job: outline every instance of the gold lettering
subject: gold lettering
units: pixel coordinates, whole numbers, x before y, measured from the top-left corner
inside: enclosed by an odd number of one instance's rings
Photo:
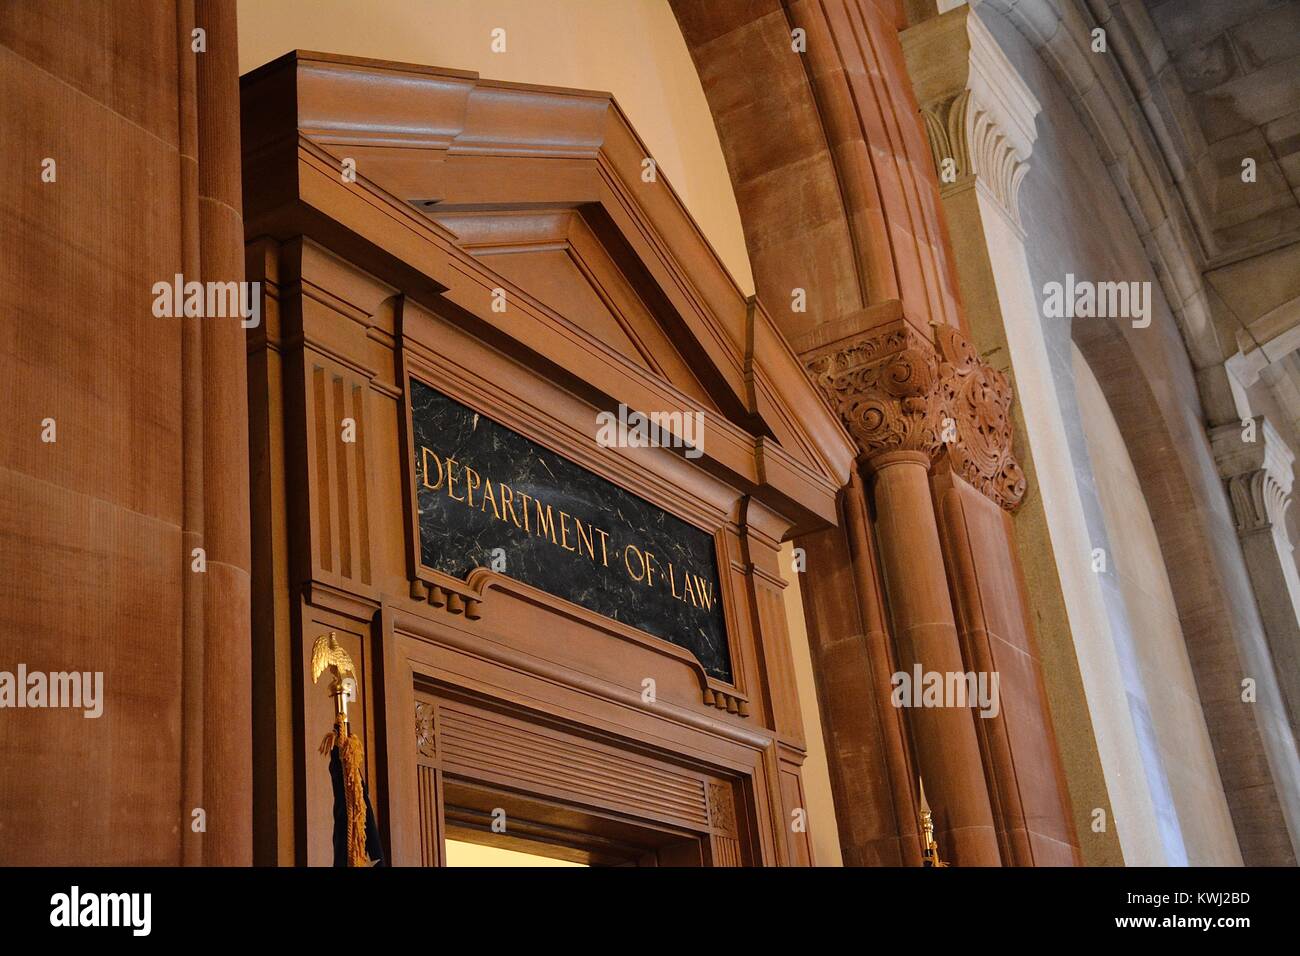
[[[583,529],[583,525],[580,519],[576,517],[573,518],[578,539],[578,550],[580,551],[585,540],[589,558],[594,561],[594,546],[590,530],[584,536]]]
[[[490,478],[484,478],[485,495],[480,506],[480,512],[484,511],[486,504],[490,501],[492,505],[495,517],[499,520],[504,520],[504,519],[498,508],[497,501],[492,489],[492,482]]]
[[[436,490],[442,486],[444,479],[443,467],[442,462],[436,453],[426,446],[421,446],[422,483],[425,488]],[[431,457],[437,467],[438,479],[436,483],[430,484],[428,478],[429,474],[428,463]]]
[[[646,574],[644,557],[638,548],[634,545],[628,544],[625,549],[624,556],[625,568],[632,579],[638,581],[642,581]],[[628,558],[629,552],[637,552],[640,569],[640,574],[634,572]]]
[[[697,607],[699,606],[691,585],[691,574],[684,574],[683,596],[682,600],[685,601],[685,597],[689,596],[693,605]]]
[[[529,517],[528,502],[533,499],[526,493],[522,492],[518,492],[519,497],[523,500],[524,529],[526,532],[530,532],[529,523]]]
[[[450,457],[442,458],[431,448],[421,445],[419,474],[423,489],[438,490],[445,486],[449,497],[474,507],[474,489],[482,489],[478,510],[485,514],[490,503],[495,519],[502,521],[510,520],[516,528],[522,527],[514,503],[519,499],[523,512],[522,529],[527,533],[535,533],[572,552],[585,553],[590,560],[595,561],[595,540],[599,536],[602,566],[609,567],[609,534],[602,528],[559,509],[559,533],[557,539],[555,508],[524,492],[515,490],[503,482],[497,482],[495,493],[491,478]],[[683,568],[680,592],[678,587],[677,570],[672,561],[660,566],[654,553],[629,544],[623,550],[624,566],[630,578],[649,587],[663,586],[663,581],[656,582],[656,570],[661,580],[665,578],[672,598],[712,611],[716,599],[714,582]],[[458,465],[463,469],[465,497],[456,495],[455,483],[463,477],[455,472]],[[536,512],[535,529],[529,517],[531,501]],[[569,541],[571,529],[577,542]]]
[[[517,528],[520,527],[519,521],[515,513],[513,506],[514,491],[503,482],[499,482],[498,487],[503,515],[508,512],[511,519]]]
[[[551,505],[547,504],[543,513],[542,508],[542,504],[539,499],[534,498],[538,520],[538,529],[537,533],[544,537],[549,533],[552,543],[557,543],[555,536],[555,524]]]
[[[713,605],[714,600],[712,582],[707,582],[697,574],[696,577],[696,588],[703,606],[711,610]]]
[[[464,498],[455,496],[454,491],[454,481],[456,477],[454,474],[454,467],[457,463],[455,459],[449,457],[446,459],[447,471],[447,483],[448,493],[450,497],[457,501],[464,501]]]
[[[467,504],[471,509],[473,506],[473,490],[481,485],[481,478],[478,472],[466,465],[465,468],[468,500]]]

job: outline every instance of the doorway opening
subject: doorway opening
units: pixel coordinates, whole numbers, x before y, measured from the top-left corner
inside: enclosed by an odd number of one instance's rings
[[[553,801],[445,776],[444,819],[446,866],[536,866],[559,865],[600,866],[704,866],[707,855],[707,835]]]

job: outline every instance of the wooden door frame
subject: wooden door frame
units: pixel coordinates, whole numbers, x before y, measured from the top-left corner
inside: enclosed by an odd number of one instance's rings
[[[518,653],[502,645],[495,661],[470,649],[452,625],[387,604],[377,619],[383,676],[376,683],[375,723],[384,836],[394,865],[444,865],[444,798],[448,779],[477,783],[583,813],[598,814],[630,824],[699,838],[704,865],[771,865],[777,852],[759,822],[769,810],[768,776],[775,772],[776,746],[770,736],[746,730],[719,736],[717,726],[692,726],[619,699],[566,685],[525,669]],[[445,767],[440,742],[442,715],[429,706],[450,703],[460,710],[478,711],[584,749],[603,772],[619,773],[618,762],[630,759],[654,770],[699,782],[698,815],[690,821],[680,812],[657,806],[652,787],[629,792],[634,778],[625,773],[618,778],[625,794],[565,794],[560,788],[531,786],[519,773],[503,769],[496,775],[477,775]]]

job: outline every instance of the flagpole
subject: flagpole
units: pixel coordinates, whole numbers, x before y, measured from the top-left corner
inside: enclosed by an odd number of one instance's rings
[[[364,756],[362,742],[358,736],[350,732],[347,704],[350,697],[355,698],[356,674],[352,660],[337,639],[336,632],[332,631],[315,639],[312,655],[313,683],[319,683],[320,677],[328,671],[332,676],[330,691],[335,703],[334,730],[324,738],[320,750],[323,755],[337,749],[342,771],[344,800],[347,824],[347,866],[367,867],[373,865],[366,850],[366,828],[367,812],[362,771]]]

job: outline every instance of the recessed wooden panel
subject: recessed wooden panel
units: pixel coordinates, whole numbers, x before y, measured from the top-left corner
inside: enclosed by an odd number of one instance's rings
[[[426,765],[421,765],[418,771],[421,865],[427,867],[441,865],[442,857],[441,836],[438,821],[440,806],[438,771],[434,768]]]
[[[311,444],[310,474],[313,482],[311,516],[314,529],[314,552],[319,569],[329,575],[368,586],[371,582],[370,529],[366,398],[369,385],[347,371],[309,354],[307,390]]]
[[[486,780],[635,815],[701,828],[709,824],[702,779],[678,772],[633,752],[615,750],[556,730],[461,705],[444,705],[439,712],[439,744],[444,772],[478,780]]]

